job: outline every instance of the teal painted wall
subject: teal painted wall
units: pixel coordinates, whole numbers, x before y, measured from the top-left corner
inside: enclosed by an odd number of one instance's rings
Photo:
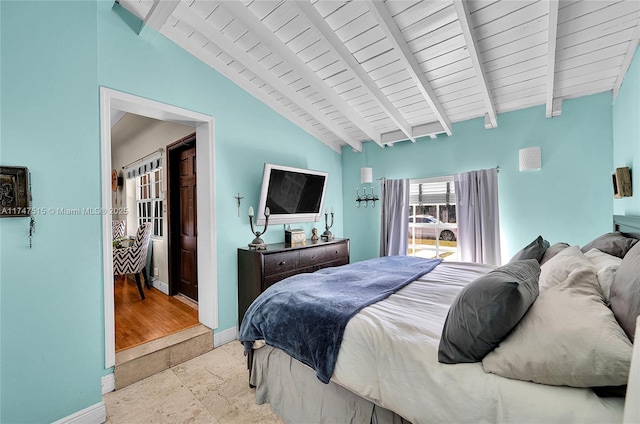
[[[136,25],[135,19],[125,22],[111,1],[55,2],[1,1],[2,112],[1,139],[2,165],[27,165],[32,173],[34,207],[101,207],[99,87],[103,86],[206,114],[215,117],[215,154],[219,331],[235,327],[237,312],[236,249],[252,240],[246,213],[250,205],[257,206],[264,161],[330,172],[326,204],[342,211],[341,156],[163,37],[139,37],[130,27]],[[104,369],[104,327],[101,222],[100,216],[38,215],[33,250],[28,247],[28,218],[0,219],[0,283],[0,370],[1,403],[0,422],[51,422],[101,402],[101,376],[109,372]],[[267,243],[284,241],[283,226],[270,227],[265,236]],[[234,196],[239,192],[244,197],[239,218]],[[333,232],[342,236],[342,216],[337,216]],[[310,234],[311,223],[303,226]]]
[[[614,213],[620,215],[640,215],[640,55],[638,46],[632,62],[628,70],[613,107],[613,165],[612,170],[618,167],[630,167],[632,172],[633,196],[620,199],[613,199],[613,205]]]
[[[380,210],[378,205],[373,209],[355,208],[355,188],[359,186],[359,168],[365,166],[373,167],[374,179],[384,177],[389,179],[434,177],[499,166],[499,199],[503,262],[507,261],[516,251],[540,234],[551,242],[564,241],[575,244],[582,244],[610,229],[612,209],[611,200],[612,126],[611,93],[604,93],[563,102],[562,116],[546,120],[544,106],[500,114],[498,120],[498,128],[485,131],[482,118],[453,124],[453,136],[419,140],[415,143],[403,142],[383,149],[371,142],[366,143],[363,153],[356,153],[347,148],[343,149],[344,234],[351,239],[352,260],[360,260],[378,256]],[[518,172],[518,152],[521,147],[541,146],[542,150],[542,167],[540,171]],[[379,182],[374,182],[375,192],[380,193]]]
[[[36,233],[30,250],[28,236],[29,218],[4,218],[0,220],[1,238],[0,274],[1,312],[0,318],[2,410],[0,414],[0,422],[51,422],[101,401],[100,380],[104,366],[103,305],[101,270],[100,216],[69,216],[48,214],[36,216]],[[0,5],[2,9],[2,83],[2,165],[28,166],[32,179],[33,207],[75,208],[100,206],[99,132],[98,115],[96,3],[71,1],[3,1]]]

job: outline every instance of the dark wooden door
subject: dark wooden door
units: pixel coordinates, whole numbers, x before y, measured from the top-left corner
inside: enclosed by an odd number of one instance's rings
[[[196,150],[194,146],[179,152],[179,219],[178,223],[179,231],[179,260],[178,291],[190,298],[196,300],[198,299],[197,262],[197,218],[196,169]]]

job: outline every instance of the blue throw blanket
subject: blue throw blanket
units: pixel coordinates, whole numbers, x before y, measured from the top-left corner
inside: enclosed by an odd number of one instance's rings
[[[290,277],[268,288],[250,306],[242,321],[239,340],[244,343],[246,354],[255,340],[264,340],[267,344],[281,349],[293,357],[315,369],[318,379],[324,383],[328,383],[333,373],[345,328],[350,318],[363,308],[383,299],[435,268],[443,260],[439,259],[426,259],[404,256],[392,256],[372,259],[338,267],[328,268],[308,274],[301,274]]]

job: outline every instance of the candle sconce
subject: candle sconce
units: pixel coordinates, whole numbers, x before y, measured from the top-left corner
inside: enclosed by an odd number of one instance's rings
[[[374,189],[372,185],[371,189],[371,193],[368,195],[364,186],[362,195],[359,194],[359,190],[356,186],[356,193],[357,197],[356,200],[357,206],[359,209],[361,205],[364,201],[364,208],[368,207],[370,201],[373,209],[375,206],[375,202],[379,200],[378,196],[374,194]],[[363,167],[360,171],[360,176],[361,184],[368,184],[372,183],[373,179],[373,171],[371,167]]]
[[[334,239],[334,235],[330,232],[330,228],[333,226],[334,222],[334,214],[333,207],[329,213],[326,209],[325,212],[325,230],[321,236],[321,239],[325,241],[333,240]],[[328,216],[330,212],[331,218],[331,222],[329,225],[328,220]]]
[[[367,208],[370,201],[373,209],[375,206],[375,202],[379,200],[378,196],[374,194],[373,187],[371,187],[371,193],[369,194],[366,193],[366,188],[363,188],[363,194],[361,195],[359,194],[359,190],[360,189],[356,188],[357,198],[356,197],[357,206],[359,209],[361,205],[364,201],[364,207]]]
[[[263,239],[260,236],[264,234],[267,230],[270,213],[269,207],[266,207],[264,212],[265,218],[265,223],[264,228],[262,232],[254,230],[254,225],[253,221],[254,213],[253,207],[250,207],[248,213],[250,222],[251,230],[255,236],[254,240],[248,244],[249,249],[263,250],[267,249]]]

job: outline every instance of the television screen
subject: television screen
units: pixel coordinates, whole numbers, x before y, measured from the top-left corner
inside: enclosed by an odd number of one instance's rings
[[[270,214],[269,223],[297,223],[318,221],[321,215],[323,200],[328,176],[327,172],[315,171],[270,164],[265,164],[260,201],[258,208],[258,224],[264,224],[264,208],[269,206]]]

